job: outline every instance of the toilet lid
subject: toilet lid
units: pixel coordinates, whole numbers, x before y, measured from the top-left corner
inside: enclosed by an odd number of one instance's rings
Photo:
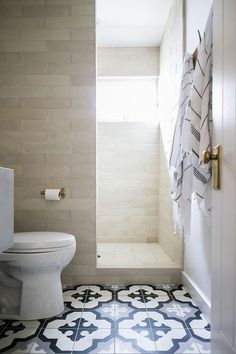
[[[75,238],[73,235],[64,233],[54,232],[23,232],[19,233],[14,233],[14,241],[13,246],[6,252],[38,252],[53,251],[53,250],[75,245]]]

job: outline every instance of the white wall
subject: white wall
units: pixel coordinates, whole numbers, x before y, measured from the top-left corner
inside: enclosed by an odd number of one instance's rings
[[[185,0],[186,6],[185,12],[186,16],[186,50],[190,53],[192,53],[195,49],[198,44],[198,30],[200,31],[201,35],[203,34],[206,23],[211,6],[213,2],[213,0]]]
[[[192,207],[192,220],[191,235],[184,247],[184,272],[188,279],[197,289],[205,300],[210,304],[211,290],[210,256],[210,228],[207,224],[204,217],[201,214],[194,200]],[[212,2],[212,0],[186,0],[186,50],[191,53],[194,51],[198,44],[198,38],[197,29],[203,34],[206,23]]]

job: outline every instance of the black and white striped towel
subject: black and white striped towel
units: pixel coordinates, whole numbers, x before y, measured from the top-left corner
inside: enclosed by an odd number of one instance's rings
[[[184,62],[181,87],[179,108],[171,152],[169,165],[172,178],[171,195],[177,206],[177,210],[174,214],[175,225],[178,225],[186,238],[190,234],[191,222],[191,200],[193,192],[201,209],[208,218],[210,214],[209,183],[211,176],[211,163],[204,165],[202,162],[202,154],[204,150],[211,151],[211,143],[212,105],[212,67],[213,27],[212,19],[213,14],[211,10],[207,23],[203,38],[198,48],[198,55],[195,68],[193,67],[192,55],[186,55]]]
[[[186,237],[190,234],[191,218],[191,200],[192,188],[193,172],[191,159],[191,155],[187,152],[185,152],[182,146],[182,137],[184,125],[184,120],[186,112],[189,95],[193,80],[193,72],[194,68],[191,54],[187,54],[184,60],[181,85],[180,94],[179,107],[175,129],[172,146],[169,164],[172,179],[171,186],[171,198],[175,201],[177,210],[174,213],[174,222]]]
[[[193,191],[202,210],[208,214],[209,210],[209,201],[206,200],[207,190],[209,187],[209,180],[211,179],[212,169],[211,162],[206,165],[202,164],[202,155],[204,150],[211,151],[211,136],[212,112],[212,60],[213,38],[213,14],[211,10],[207,23],[204,35],[198,48],[198,54],[191,88],[185,118],[182,140],[182,146],[184,150],[192,155],[193,173]]]

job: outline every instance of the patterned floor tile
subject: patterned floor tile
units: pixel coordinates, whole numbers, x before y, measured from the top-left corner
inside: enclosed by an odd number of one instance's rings
[[[200,317],[199,317],[201,313],[199,309],[194,306],[194,308],[191,304],[187,303],[179,303],[178,301],[170,300],[163,302],[159,300],[158,299],[158,303],[156,307],[147,306],[147,311],[156,311],[161,313],[165,315],[166,318],[175,318],[179,319],[183,321],[189,318],[189,316],[193,319],[200,319]]]
[[[158,306],[155,308],[147,308],[148,312],[150,311],[154,311],[162,313],[165,317],[166,318],[176,318],[182,320],[184,320],[182,314],[180,313],[178,304],[175,301],[171,300],[170,301],[164,302],[159,301]]]
[[[166,302],[172,301],[171,300],[172,298],[171,297],[167,290],[161,289],[159,289],[155,287],[146,285],[147,286],[142,287],[142,291],[146,307],[149,309],[152,309],[159,308],[160,305]]]
[[[209,343],[210,341],[210,330],[209,326],[204,327],[206,328],[189,328],[189,330],[193,338],[197,340],[198,342],[203,344],[204,343]]]
[[[200,310],[199,310],[195,312],[193,316],[190,317],[185,319],[185,322],[188,328],[199,329],[205,329],[210,332],[210,325],[203,315],[202,314]]]
[[[115,302],[111,302],[107,303],[103,303],[100,307],[96,308],[96,310],[90,310],[85,309],[84,312],[84,313],[87,312],[96,311],[97,315],[97,316],[99,319],[103,319],[114,322],[115,320],[115,306],[116,306]]]
[[[116,328],[128,328],[126,329],[132,328],[141,329],[139,330],[146,329],[150,329],[150,323],[147,311],[145,309],[143,310],[135,310],[130,313],[128,317],[120,317],[115,323]]]
[[[91,353],[110,354],[115,354],[115,349],[114,331],[108,328],[102,328],[89,327],[91,328],[81,329],[78,330],[75,342],[73,349],[73,354]]]
[[[156,351],[152,330],[141,326],[139,328],[135,327],[136,328],[121,328],[117,329],[116,333],[115,346],[115,353],[152,353]]]
[[[63,328],[58,328],[56,329],[42,329],[37,338],[32,348],[30,353],[45,353],[49,354],[56,353],[71,353],[73,348],[76,337],[77,329]]]
[[[154,298],[155,297],[159,297],[163,296],[166,297],[166,296],[170,297],[168,290],[163,286],[159,285],[153,286],[155,285],[151,285],[145,284],[147,285],[141,285],[141,289],[145,297],[146,296],[150,295]]]
[[[183,327],[181,328],[176,328],[174,329],[167,326],[165,326],[160,328],[154,330],[154,339],[157,351],[161,353],[183,353],[185,352],[183,351],[192,346],[193,348],[194,346],[198,353],[199,352],[197,346],[195,345],[193,340],[190,334],[187,329]]]
[[[36,328],[26,328],[24,325],[13,328],[9,327],[3,330],[1,334],[0,341],[0,351],[1,353],[8,352],[12,353],[14,349],[15,350],[20,350],[26,353],[28,353],[30,349],[31,344],[32,344],[31,340],[38,336],[40,329]]]
[[[30,340],[26,342],[20,342],[15,345],[14,348],[1,352],[1,353],[8,354],[29,354],[31,349],[32,349],[33,343],[33,342],[34,341]]]
[[[74,287],[67,287],[63,292],[63,297],[67,307],[74,310],[79,309],[83,309],[85,304],[88,291],[88,286],[76,286]]]
[[[135,310],[127,304],[123,304],[117,303],[115,306],[115,327],[117,327],[119,323],[123,320],[128,319],[132,317],[132,313],[136,311],[137,310]],[[147,311],[144,309],[142,309],[142,311]]]
[[[114,327],[114,320],[104,316],[100,313],[96,311],[92,310],[94,311],[84,311],[82,314],[79,326],[79,328],[97,328],[95,329],[102,328],[107,328],[112,329],[110,328]]]
[[[108,288],[108,287],[97,285],[92,285],[94,286],[90,286],[86,297],[84,309],[95,309],[101,306],[103,305],[101,304],[108,303],[114,301],[114,292],[113,290]]]
[[[177,285],[179,286],[173,286],[173,287],[168,289],[168,290],[173,298],[173,299],[177,299],[183,297],[181,298],[191,299],[190,295],[189,294],[185,288],[181,285]]]
[[[161,354],[167,354],[171,353],[178,354],[198,354],[200,353],[199,349],[197,345],[191,337],[187,342],[180,343],[176,345],[176,349],[174,348],[168,351],[164,350],[165,351],[160,351],[160,350],[156,353]]]
[[[58,329],[63,328],[74,329],[78,329],[82,314],[82,312],[76,311],[66,310],[66,311],[61,314],[62,315],[56,316],[54,317],[45,321],[43,325],[43,328],[48,329]]]
[[[0,334],[4,328],[8,325],[9,321],[7,320],[0,320]]]
[[[43,327],[45,320],[35,320],[21,321],[9,320],[6,328],[13,328],[21,330],[22,329],[27,328],[31,329],[29,328],[41,329],[39,328]]]
[[[140,286],[138,285],[131,285],[117,291],[115,295],[115,298],[117,302],[122,304],[126,304],[131,307],[135,309],[141,309],[146,307],[145,302],[145,300]]]
[[[197,345],[199,349],[200,353],[211,353],[210,345],[210,337],[207,338],[209,338],[207,341],[206,338],[206,333],[200,333],[205,331],[201,330],[198,330],[198,336],[202,337],[201,338],[205,337],[204,341],[202,340],[197,340]]]
[[[210,326],[199,309],[184,288],[173,284],[163,285],[124,285],[92,285],[66,286],[63,291],[65,304],[65,310],[57,316],[46,320],[32,321],[0,321],[0,353],[13,353],[72,354],[84,353],[99,354],[135,354],[139,353],[160,354],[173,353],[177,354],[200,353],[210,353]]]
[[[186,327],[186,325],[184,321],[174,317],[169,317],[164,313],[163,313],[156,311],[148,311],[148,314],[150,322],[150,326],[156,331],[159,329],[163,329],[163,327],[167,331],[171,329],[185,329]]]

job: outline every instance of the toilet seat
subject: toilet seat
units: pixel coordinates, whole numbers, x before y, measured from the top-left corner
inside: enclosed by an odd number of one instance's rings
[[[34,253],[55,252],[55,251],[75,246],[75,239],[73,235],[57,232],[23,232],[14,234],[14,242],[11,248],[4,252],[7,253],[30,253],[30,254]]]

